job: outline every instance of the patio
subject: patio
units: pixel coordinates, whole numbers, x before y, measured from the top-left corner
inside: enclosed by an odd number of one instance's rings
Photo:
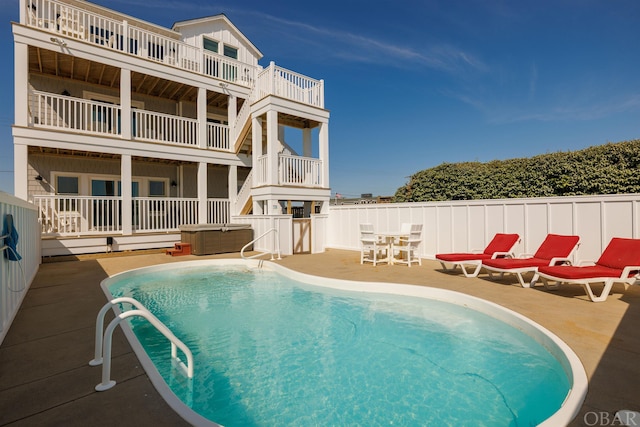
[[[113,390],[102,393],[95,392],[94,387],[100,380],[101,370],[87,365],[93,354],[95,316],[106,299],[99,286],[100,281],[110,275],[134,268],[156,264],[208,258],[238,257],[234,254],[199,257],[194,256],[170,257],[158,252],[116,254],[105,257],[85,257],[81,260],[42,264],[38,273],[0,349],[0,425],[63,425],[70,426],[101,425],[138,426],[143,425],[166,426],[188,425],[174,413],[153,388],[119,328],[114,336],[112,378],[118,382]],[[632,286],[623,294],[621,285],[614,286],[613,293],[604,303],[591,303],[580,286],[564,286],[555,292],[521,288],[514,277],[507,277],[501,282],[490,282],[482,272],[478,279],[442,273],[438,262],[426,260],[419,266],[359,265],[359,251],[329,250],[322,254],[288,256],[278,263],[292,269],[315,275],[355,280],[392,282],[444,288],[480,297],[507,307],[528,317],[554,332],[578,354],[590,379],[589,392],[581,412],[571,425],[606,425],[600,412],[607,412],[611,421],[616,411],[623,409],[638,410],[637,398],[640,394],[640,366],[637,362],[640,352],[640,336],[636,333],[640,320],[640,286]]]

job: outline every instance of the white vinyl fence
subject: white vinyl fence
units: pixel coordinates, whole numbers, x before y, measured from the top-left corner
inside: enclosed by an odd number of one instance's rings
[[[278,233],[270,233],[254,243],[254,250],[261,252],[271,252],[277,249],[277,243],[279,243],[281,255],[293,255],[293,227],[291,215],[261,215],[257,216],[249,215],[232,217],[231,223],[246,224],[251,224],[253,231],[253,239],[257,238],[272,228],[276,229]],[[276,241],[276,235],[278,240]]]
[[[420,257],[433,258],[436,253],[461,252],[484,248],[497,232],[518,233],[522,239],[515,249],[516,253],[534,253],[548,233],[580,235],[580,245],[574,256],[574,260],[596,260],[613,237],[640,238],[640,194],[616,195],[514,199],[383,204],[330,206],[327,230],[327,248],[360,250],[359,223],[372,223],[376,232],[391,232],[399,230],[401,224],[407,222],[423,224],[423,241],[419,248]]]
[[[6,258],[4,254],[5,250],[0,251],[0,344],[2,343],[26,293],[38,270],[40,263],[40,228],[38,222],[38,212],[35,206],[0,191],[0,235],[3,234],[5,216],[9,214],[13,216],[13,223],[18,235],[17,253],[23,258],[19,261],[13,261]],[[4,247],[4,239],[0,239],[0,247]]]

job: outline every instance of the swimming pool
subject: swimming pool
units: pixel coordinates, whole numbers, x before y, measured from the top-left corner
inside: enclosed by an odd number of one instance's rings
[[[151,267],[124,273],[105,280],[102,285],[108,296],[130,296],[139,300],[193,350],[195,361],[195,375],[192,383],[172,372],[167,343],[144,321],[130,322],[136,337],[125,327],[129,339],[157,388],[175,394],[165,399],[193,425],[214,421],[224,425],[364,425],[385,424],[408,425],[503,425],[566,424],[579,409],[586,392],[586,375],[575,354],[559,339],[526,318],[491,303],[451,291],[405,285],[339,281],[300,274],[269,262],[257,270],[258,261],[208,260]],[[184,412],[186,406],[201,415]]]

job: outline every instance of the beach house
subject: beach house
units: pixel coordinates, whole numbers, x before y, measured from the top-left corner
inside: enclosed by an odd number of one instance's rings
[[[275,225],[282,237],[285,252],[323,251],[322,222],[327,215],[330,197],[328,146],[329,112],[325,109],[324,82],[278,66],[273,62],[262,62],[263,54],[224,14],[177,22],[170,29],[81,0],[20,0],[20,21],[13,24],[15,75],[15,122],[13,128],[15,178],[15,196],[37,205],[42,229],[42,256],[121,250],[169,247],[180,240],[180,225],[251,223],[256,237]]]

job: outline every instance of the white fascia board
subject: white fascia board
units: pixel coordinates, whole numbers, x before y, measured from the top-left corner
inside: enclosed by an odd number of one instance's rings
[[[13,126],[14,145],[21,145],[36,146],[121,155],[130,155],[134,156],[191,162],[203,161],[212,164],[231,165],[251,167],[251,159],[245,155],[240,156],[233,153],[229,153],[163,144],[123,140],[112,138],[107,138],[85,134],[54,131],[18,127]]]
[[[251,106],[252,116],[259,116],[264,114],[268,111],[276,111],[293,115],[322,123],[328,123],[330,114],[328,110],[282,98],[272,95],[268,95],[255,103]]]
[[[315,200],[320,201],[325,200],[329,200],[331,193],[331,189],[319,188],[289,187],[272,186],[265,186],[251,189],[251,196],[256,200],[282,199],[291,200],[298,200],[302,201],[307,200]]]

